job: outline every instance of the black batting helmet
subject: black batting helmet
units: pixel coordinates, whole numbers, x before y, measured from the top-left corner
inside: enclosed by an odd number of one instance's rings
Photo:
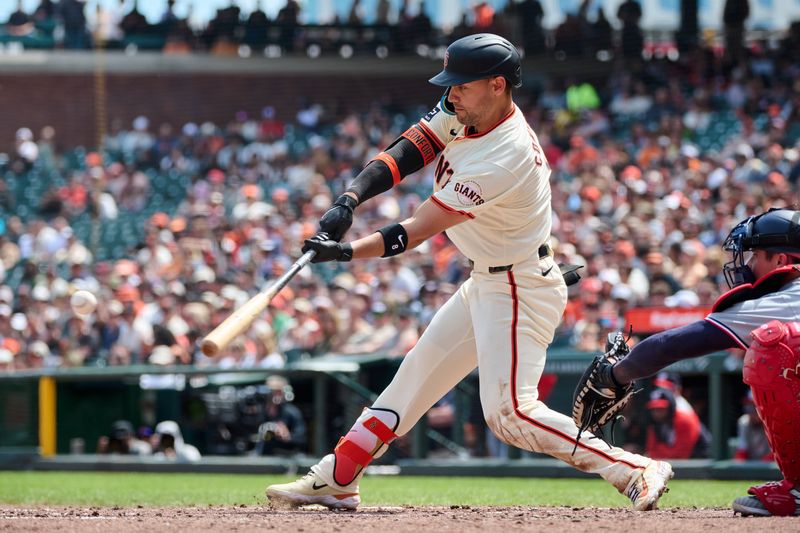
[[[452,86],[497,76],[504,76],[509,84],[516,88],[522,86],[521,71],[521,59],[516,47],[506,39],[497,35],[488,33],[480,33],[461,38],[452,43],[447,49],[444,59],[444,67],[441,72],[429,80],[430,83],[441,86]]]
[[[733,253],[733,260],[724,265],[724,273],[729,286],[733,287],[744,282],[753,281],[752,274],[748,272],[747,261],[743,254],[747,251],[761,249],[777,253],[785,253],[800,257],[800,211],[783,208],[774,208],[762,214],[749,217],[735,226],[723,243],[723,249]]]

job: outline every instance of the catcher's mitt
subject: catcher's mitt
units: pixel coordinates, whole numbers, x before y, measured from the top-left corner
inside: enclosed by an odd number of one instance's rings
[[[634,393],[633,384],[621,385],[614,380],[611,370],[614,364],[624,358],[630,351],[622,332],[608,334],[605,353],[596,357],[584,373],[577,386],[574,394],[572,415],[575,423],[579,428],[576,445],[583,431],[597,432],[607,423],[614,420],[620,411],[627,405]]]

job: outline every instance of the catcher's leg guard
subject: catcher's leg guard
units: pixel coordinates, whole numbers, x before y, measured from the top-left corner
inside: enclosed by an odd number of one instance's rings
[[[751,487],[748,491],[749,496],[737,498],[732,505],[734,512],[747,516],[800,516],[800,490],[794,488],[791,482],[784,480],[780,482],[772,482],[757,486]]]
[[[751,387],[757,411],[763,422],[766,434],[779,467],[786,480],[796,486],[800,485],[800,401],[800,322],[782,323],[776,319],[750,332],[754,341],[744,356],[743,381]]]
[[[333,479],[337,485],[344,486],[351,484],[374,458],[382,454],[385,450],[384,445],[390,444],[397,436],[394,431],[399,423],[399,417],[394,411],[377,408],[366,408],[348,433],[340,439],[334,451],[334,458]]]

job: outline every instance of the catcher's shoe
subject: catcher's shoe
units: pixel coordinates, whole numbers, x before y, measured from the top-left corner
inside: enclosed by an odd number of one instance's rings
[[[800,488],[794,487],[791,482],[784,480],[780,482],[773,482],[758,486],[751,487],[748,491],[750,495],[737,498],[732,505],[733,511],[744,516],[800,516]]]
[[[360,500],[357,484],[349,486],[345,489],[333,487],[325,483],[312,469],[309,473],[299,480],[290,483],[271,485],[266,490],[267,497],[271,504],[278,506],[296,507],[315,504],[324,506],[330,509],[345,510],[354,510],[358,507]]]
[[[667,483],[674,475],[670,464],[664,461],[659,461],[653,460],[648,465],[641,473],[640,475],[632,479],[623,493],[629,497],[635,510],[640,511],[645,511],[657,509],[659,498],[668,490]]]

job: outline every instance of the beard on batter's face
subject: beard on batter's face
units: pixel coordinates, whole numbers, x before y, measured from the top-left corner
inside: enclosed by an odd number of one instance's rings
[[[476,126],[480,120],[480,116],[476,113],[467,111],[463,109],[456,109],[456,118],[459,123],[465,126]]]
[[[491,102],[487,90],[488,84],[488,80],[478,80],[457,86],[451,87],[448,98],[455,111],[457,121],[462,125],[475,127],[481,123]]]

